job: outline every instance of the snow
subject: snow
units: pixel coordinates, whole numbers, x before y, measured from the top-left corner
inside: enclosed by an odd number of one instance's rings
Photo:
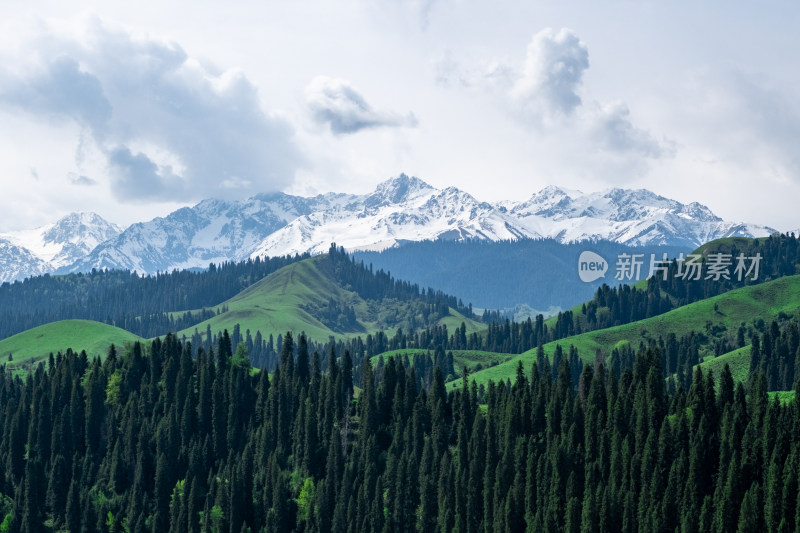
[[[775,230],[754,224],[724,222],[700,203],[681,204],[643,189],[631,190],[616,188],[587,194],[554,186],[544,188],[523,201],[483,202],[453,186],[440,190],[419,179],[402,174],[379,184],[373,192],[362,195],[330,193],[307,198],[278,193],[261,194],[243,201],[205,200],[192,207],[179,209],[169,215],[133,225],[122,231],[91,213],[70,215],[48,226],[0,236],[0,263],[9,265],[5,278],[54,271],[61,273],[107,268],[124,268],[143,273],[207,266],[210,262],[237,261],[250,257],[324,253],[333,241],[349,250],[381,250],[411,241],[434,240],[552,238],[564,243],[593,239],[606,239],[628,244],[667,244],[691,247],[724,236],[766,236]]]

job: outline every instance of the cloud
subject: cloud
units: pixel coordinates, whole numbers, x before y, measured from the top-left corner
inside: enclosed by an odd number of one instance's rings
[[[4,80],[5,89],[0,92],[0,101],[26,110],[32,113],[46,115],[56,119],[71,118],[93,129],[101,129],[111,116],[112,107],[104,95],[101,83],[95,76],[80,69],[79,63],[73,58],[65,55],[61,55],[50,59],[43,70],[34,73],[25,79],[11,80]]]
[[[800,156],[797,143],[800,138],[800,107],[796,98],[788,98],[784,91],[770,86],[770,81],[760,76],[737,71],[730,74],[729,95],[724,100],[735,104],[727,112],[729,124],[728,128],[731,144],[742,144],[742,153],[746,153],[758,145],[758,155],[766,161],[770,161],[776,174],[787,176],[796,181],[800,175]]]
[[[494,60],[478,67],[469,68],[457,60],[449,50],[433,61],[436,83],[444,87],[450,87],[455,86],[470,89],[480,89],[488,91],[508,91],[519,76],[517,70],[501,61]]]
[[[512,89],[511,94],[527,112],[535,114],[550,114],[561,113],[567,115],[573,112],[583,102],[577,92],[581,85],[584,71],[589,68],[589,57],[587,45],[570,29],[563,28],[557,32],[548,28],[536,33],[528,46],[523,72]]]
[[[78,175],[73,172],[68,173],[68,177],[73,185],[82,186],[93,186],[97,185],[97,181],[90,178],[84,175]]]
[[[633,125],[630,119],[630,111],[627,105],[621,102],[614,102],[608,104],[598,105],[592,110],[587,112],[587,119],[586,124],[590,135],[601,149],[624,154],[632,154],[650,158],[657,158],[674,155],[675,148],[673,143],[668,141],[660,142],[648,132]]]
[[[140,152],[135,154],[128,148],[123,146],[113,150],[110,155],[110,162],[117,191],[121,196],[145,200],[156,199],[165,195],[164,193],[176,187],[169,187],[164,174],[170,174],[162,169],[146,155]]]
[[[374,110],[366,101],[362,95],[346,80],[321,76],[317,76],[305,89],[306,102],[314,121],[321,125],[327,125],[333,133],[337,135],[354,133],[366,129],[384,127],[417,127],[418,121],[412,112],[404,116],[391,112]]]
[[[588,47],[572,29],[564,28],[556,31],[547,27],[533,35],[527,47],[524,62],[517,66],[494,58],[475,65],[463,64],[448,51],[433,64],[435,80],[440,85],[491,95],[506,108],[510,116],[526,126],[533,142],[540,146],[547,146],[548,158],[558,157],[561,167],[574,169],[579,174],[605,173],[607,179],[622,183],[647,173],[649,161],[675,156],[675,143],[661,139],[635,124],[629,106],[621,101],[604,102],[593,99],[583,86],[583,78],[590,65]]]
[[[105,157],[113,193],[121,201],[174,201],[174,194],[185,200],[214,196],[228,197],[282,189],[290,184],[303,159],[295,144],[293,130],[287,121],[262,109],[258,89],[243,72],[233,69],[218,72],[204,66],[175,43],[133,34],[93,17],[81,21],[81,30],[74,35],[48,31],[45,22],[41,33],[29,42],[31,67],[0,71],[0,104],[40,117],[73,121],[83,129],[76,156],[76,163],[80,168],[85,132]]]

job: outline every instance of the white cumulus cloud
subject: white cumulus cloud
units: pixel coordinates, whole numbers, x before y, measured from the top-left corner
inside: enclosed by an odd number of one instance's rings
[[[527,48],[525,64],[521,74],[511,90],[511,94],[527,112],[537,114],[572,113],[582,102],[578,92],[582,83],[583,74],[589,67],[589,55],[587,46],[571,29],[563,28],[557,32],[548,28],[536,33]]]

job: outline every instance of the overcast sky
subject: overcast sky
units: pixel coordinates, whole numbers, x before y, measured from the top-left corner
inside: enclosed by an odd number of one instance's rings
[[[0,232],[42,225],[72,211],[94,211],[119,225],[149,219],[208,197],[241,198],[272,190],[307,195],[331,191],[363,193],[403,171],[439,187],[456,186],[483,200],[522,199],[549,184],[590,192],[612,187],[644,188],[684,202],[699,201],[727,220],[768,224],[780,230],[800,228],[800,59],[800,5],[795,1],[555,1],[399,0],[254,2],[180,1],[158,2],[2,0],[0,14]]]

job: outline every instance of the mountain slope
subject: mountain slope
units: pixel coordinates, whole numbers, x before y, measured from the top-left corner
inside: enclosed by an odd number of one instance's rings
[[[16,244],[4,238],[0,238],[0,283],[11,282],[29,277],[43,274],[49,271],[49,265],[41,259],[37,257],[27,249]]]
[[[93,268],[122,268],[148,273],[187,268],[205,268],[210,262],[237,261],[249,257],[324,252],[332,241],[350,250],[381,250],[413,241],[474,239],[491,241],[549,237],[561,242],[606,239],[630,245],[666,245],[693,248],[711,239],[729,236],[765,236],[775,231],[766,227],[723,221],[698,203],[682,204],[643,190],[614,189],[590,194],[549,187],[520,202],[486,203],[454,187],[437,189],[417,178],[402,174],[378,185],[373,192],[361,195],[331,193],[308,198],[279,193],[258,195],[243,201],[207,200],[150,221],[134,224],[117,237],[101,244],[88,255],[62,268],[59,272],[89,271]]]
[[[585,194],[579,191],[569,191],[551,186],[536,193],[529,199],[523,202],[507,204],[507,209],[528,229],[565,242],[581,241],[590,238],[599,238],[632,245],[669,245],[687,247],[694,247],[713,239],[732,236],[753,237],[766,236],[776,230],[765,227],[724,221],[712,213],[707,207],[695,202],[685,204],[659,196],[647,190],[630,190],[615,188],[600,192]]]
[[[191,208],[182,208],[164,217],[159,217],[147,222],[133,224],[116,238],[102,244],[85,257],[58,271],[62,273],[88,271],[94,268],[128,269],[142,273],[152,273],[178,269],[205,268],[212,262],[240,261],[247,258],[255,247],[266,237],[300,215],[331,206],[342,195],[332,195],[304,198],[279,194],[258,195],[244,201],[205,200]]]
[[[356,198],[343,209],[316,212],[300,217],[268,237],[253,251],[252,256],[270,256],[309,252],[320,253],[326,250],[330,242],[336,242],[350,250],[379,250],[399,245],[405,242],[435,239],[448,240],[479,239],[497,241],[524,237],[535,238],[542,236],[519,226],[513,217],[488,203],[480,201],[453,186],[439,191],[418,178],[402,175],[380,184],[373,193]]]
[[[762,284],[732,290],[723,294],[687,305],[655,317],[623,325],[573,336],[548,343],[543,346],[546,355],[552,356],[559,344],[566,353],[571,345],[578,349],[578,354],[585,362],[593,362],[598,351],[604,356],[608,356],[614,347],[623,342],[629,343],[634,349],[644,342],[673,333],[678,337],[696,330],[707,332],[717,327],[726,331],[733,331],[743,322],[747,324],[760,317],[766,321],[777,317],[780,313],[793,314],[800,308],[800,275],[784,277]],[[480,383],[486,383],[490,380],[514,379],[518,363],[522,362],[527,372],[536,358],[535,349],[516,356],[497,366],[475,373],[470,377]],[[700,345],[700,357],[712,354],[710,345]]]
[[[616,284],[614,262],[620,253],[643,254],[648,260],[641,272],[642,278],[648,275],[650,253],[660,258],[664,252],[671,258],[687,252],[692,248],[657,246],[645,248],[635,248],[609,241],[598,241],[579,243],[560,243],[553,239],[522,239],[515,241],[492,242],[482,241],[453,242],[429,241],[412,243],[378,252],[354,252],[354,258],[390,272],[398,278],[412,280],[422,285],[436,287],[450,294],[455,294],[481,309],[509,309],[521,304],[540,310],[569,308],[590,299],[601,283]],[[610,267],[606,275],[592,282],[581,282],[578,269],[579,255],[589,249],[610,261]]]
[[[342,289],[327,278],[315,266],[313,260],[308,260],[285,267],[261,280],[233,298],[221,304],[217,309],[228,309],[217,316],[178,333],[179,337],[183,335],[191,336],[195,329],[204,334],[209,325],[214,333],[227,329],[231,332],[237,323],[243,332],[249,329],[253,332],[260,330],[263,334],[305,331],[309,337],[322,341],[326,340],[328,335],[338,335],[304,308],[310,304],[320,304],[330,298],[360,306],[363,302],[355,294]],[[355,331],[349,333],[357,333],[364,331],[363,326]]]
[[[0,282],[19,280],[32,276],[54,271],[60,267],[71,264],[85,256],[101,243],[118,236],[122,229],[94,213],[72,213],[55,222],[33,229],[0,234]]]
[[[88,356],[104,356],[113,342],[119,350],[126,343],[144,339],[122,329],[98,322],[86,320],[65,320],[51,323],[28,330],[0,341],[0,363],[8,363],[10,355],[14,366],[20,366],[24,363],[35,362],[48,357],[50,353],[64,352],[70,347],[76,354],[85,349]]]
[[[216,307],[221,314],[178,332],[178,336],[191,337],[196,331],[203,336],[209,326],[213,335],[225,329],[231,331],[238,323],[243,335],[248,328],[254,336],[257,330],[264,336],[292,331],[297,334],[304,331],[309,338],[325,343],[331,336],[341,339],[383,330],[389,332],[400,326],[409,331],[408,317],[418,315],[427,304],[422,299],[364,298],[351,287],[347,288],[327,253],[291,264],[273,273]],[[472,332],[481,327],[479,323],[464,317],[451,309],[447,316],[436,319],[453,327],[453,321],[466,322]]]
[[[100,244],[119,235],[123,229],[107,221],[95,213],[90,213],[79,212],[70,214],[53,223],[45,225],[35,229],[12,232],[2,236],[28,250],[37,257],[49,264],[51,269],[55,269],[72,263],[88,254]]]
[[[567,191],[551,185],[524,201],[493,204],[478,201],[470,195],[453,187],[439,190],[416,178],[402,175],[379,185],[374,193],[354,199],[347,210],[316,212],[301,217],[266,238],[253,253],[254,257],[308,252],[321,253],[332,240],[351,250],[381,250],[411,241],[436,240],[516,240],[522,238],[552,238],[563,243],[602,239],[630,245],[665,245],[693,248],[711,239],[733,236],[765,236],[773,232],[771,228],[724,221],[698,203],[685,204],[656,195],[646,190],[613,189],[585,195],[579,191]]]

